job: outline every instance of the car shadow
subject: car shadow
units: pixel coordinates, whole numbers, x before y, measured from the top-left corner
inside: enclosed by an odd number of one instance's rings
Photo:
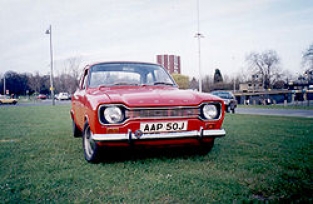
[[[186,147],[180,148],[174,147],[176,148],[154,148],[152,149],[148,148],[142,149],[144,148],[137,149],[131,148],[115,150],[104,150],[101,152],[101,156],[99,162],[99,163],[106,164],[111,163],[109,164],[115,163],[131,161],[139,161],[151,159],[189,159],[191,158],[204,156],[209,152],[198,151],[200,150],[195,147]]]

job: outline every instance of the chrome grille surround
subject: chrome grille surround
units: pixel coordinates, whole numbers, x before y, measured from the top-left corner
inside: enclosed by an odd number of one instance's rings
[[[170,107],[166,108],[153,108],[135,109],[127,110],[126,113],[126,118],[133,119],[145,119],[174,118],[195,118],[199,117],[200,111],[201,110],[197,107],[198,108],[190,107],[192,108],[180,107]]]
[[[99,106],[98,111],[99,120],[100,124],[105,125],[120,125],[124,124],[129,120],[143,120],[156,119],[160,120],[169,119],[198,118],[205,121],[212,121],[219,120],[222,115],[222,104],[218,102],[204,102],[197,106],[180,106],[158,107],[148,107],[130,108],[122,104],[104,104]],[[102,113],[105,108],[112,105],[120,107],[125,115],[125,120],[118,124],[108,124],[103,122],[101,118],[102,118]],[[212,104],[216,106],[219,112],[218,116],[213,119],[205,119],[202,112],[202,107],[207,104]]]

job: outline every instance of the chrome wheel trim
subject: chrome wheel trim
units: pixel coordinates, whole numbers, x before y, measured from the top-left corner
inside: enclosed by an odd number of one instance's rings
[[[84,141],[84,145],[85,153],[88,159],[90,159],[94,156],[96,145],[95,141],[92,138],[92,133],[91,133],[89,125],[88,125],[85,130]]]

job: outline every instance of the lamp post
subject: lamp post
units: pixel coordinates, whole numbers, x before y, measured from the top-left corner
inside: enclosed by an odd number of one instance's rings
[[[47,29],[45,33],[50,35],[50,60],[51,58],[50,66],[51,70],[50,71],[50,88],[52,100],[52,104],[54,107],[55,103],[54,91],[53,78],[54,78],[53,75],[53,54],[52,37],[52,27],[50,24],[48,31]]]
[[[199,39],[198,40],[198,58],[199,74],[199,92],[202,92],[202,83],[201,66],[201,52],[200,39],[204,37],[200,32],[199,11],[199,0],[197,0],[197,14],[198,30],[196,34],[195,33],[195,38]]]

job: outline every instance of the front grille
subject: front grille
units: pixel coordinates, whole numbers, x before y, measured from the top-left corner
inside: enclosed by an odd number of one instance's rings
[[[208,103],[203,103],[198,106],[183,106],[161,107],[152,107],[146,108],[148,107],[138,108],[129,108],[124,105],[120,104],[110,104],[106,105],[104,104],[99,107],[98,112],[99,122],[104,125],[114,125],[125,124],[129,120],[134,120],[155,119],[160,120],[164,119],[168,119],[195,118],[206,121],[208,120],[212,121],[213,120],[218,120],[222,115],[222,104],[215,102],[206,102]],[[119,107],[124,115],[124,120],[119,123],[115,124],[109,124],[105,119],[104,114],[104,110],[110,106],[115,106]],[[202,109],[205,104],[209,104],[217,106],[218,113],[215,118],[209,119],[205,118]]]
[[[189,108],[183,107],[185,108],[180,108],[174,107],[174,108],[154,109],[137,109],[127,110],[125,114],[126,114],[126,118],[131,119],[140,119],[147,118],[145,119],[164,118],[195,118],[199,117],[200,113],[200,109],[198,108]]]

